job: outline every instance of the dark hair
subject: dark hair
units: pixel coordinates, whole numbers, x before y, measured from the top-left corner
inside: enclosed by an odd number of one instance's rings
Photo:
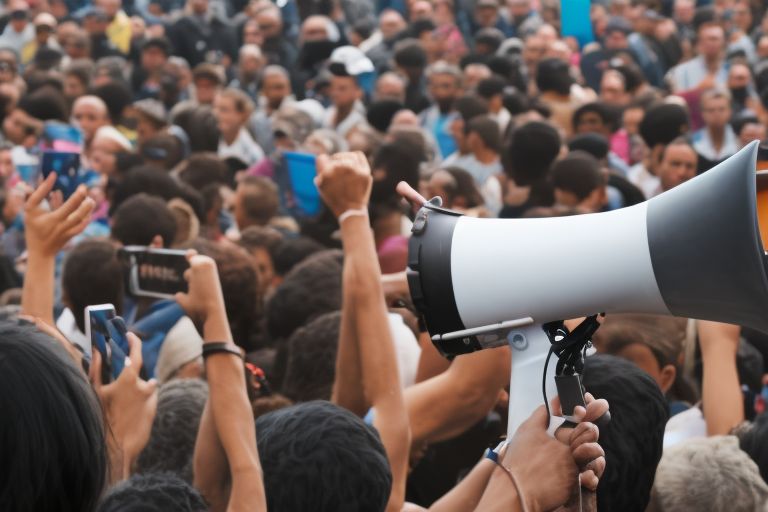
[[[476,117],[469,122],[468,127],[468,133],[473,133],[477,134],[487,148],[499,153],[502,147],[500,130],[498,122],[493,118],[487,115]]]
[[[314,401],[286,408],[261,416],[256,423],[259,454],[263,470],[268,509],[275,511],[308,512],[326,512],[348,510],[372,512],[383,511],[388,501],[391,489],[392,477],[385,451],[378,434],[352,413],[328,402]]]
[[[330,400],[335,376],[335,368],[341,318],[341,313],[337,311],[319,316],[294,332],[288,340],[279,345],[278,351],[287,351],[285,374],[282,381],[281,392],[294,402],[305,402],[313,400]]]
[[[167,133],[156,133],[145,140],[140,146],[139,152],[143,158],[157,165],[161,165],[164,170],[170,171],[180,163],[183,159],[183,149],[181,141],[175,136]]]
[[[599,161],[590,154],[580,150],[576,150],[554,163],[550,172],[550,177],[554,187],[574,194],[579,201],[584,200],[595,190],[605,185],[606,181],[601,171]]]
[[[668,144],[673,140],[682,135],[688,130],[689,123],[687,113],[684,108],[679,105],[673,104],[662,104],[649,108],[640,124],[639,131],[641,137],[649,148],[652,149],[658,144],[664,145]]]
[[[87,88],[90,84],[91,78],[94,68],[94,64],[92,60],[88,59],[77,59],[70,62],[70,64],[65,68],[64,73],[65,76],[73,76],[83,84]]]
[[[420,165],[423,155],[417,144],[408,139],[400,138],[381,145],[374,158],[372,166],[374,170],[384,170],[384,178],[379,180],[374,179],[371,194],[371,203],[379,203],[388,202],[397,198],[396,186],[401,181],[405,181],[414,188],[418,187]]]
[[[457,99],[454,104],[454,108],[465,122],[465,131],[468,122],[474,118],[479,116],[488,114],[489,111],[487,102],[478,96],[469,94]]]
[[[268,178],[259,176],[249,176],[240,182],[237,188],[241,191],[242,197],[242,212],[247,218],[248,224],[240,227],[244,228],[248,225],[265,225],[278,214],[279,204],[278,188],[272,180]]]
[[[571,76],[568,65],[559,59],[552,58],[542,60],[538,63],[536,75],[536,86],[541,93],[545,92],[552,91],[564,96],[570,94],[570,88],[574,82]]]
[[[175,218],[164,200],[156,196],[140,193],[129,198],[118,207],[112,218],[112,228],[111,233],[113,238],[120,241],[124,245],[135,245],[148,246],[157,235],[162,236],[164,247],[169,247],[175,239],[177,227]]]
[[[177,124],[189,135],[190,152],[217,152],[220,136],[220,132],[218,126],[218,122],[211,107],[207,105],[195,107],[189,116],[188,124],[181,124],[183,118],[178,120]]]
[[[426,53],[419,40],[413,39],[405,39],[398,42],[394,48],[394,62],[399,66],[406,68],[425,68],[428,63],[428,58]]]
[[[43,86],[33,92],[23,96],[18,102],[17,107],[25,112],[30,116],[41,121],[58,120],[58,121],[67,122],[67,107],[65,99],[60,91],[50,86]]]
[[[520,186],[525,186],[544,179],[548,170],[560,152],[561,144],[560,136],[556,129],[547,123],[534,121],[525,124],[512,132],[511,138],[504,155],[504,172]]]
[[[386,133],[396,113],[405,108],[403,104],[397,100],[387,99],[382,99],[372,102],[368,109],[366,117],[369,124],[379,132]]]
[[[295,267],[278,287],[266,305],[266,326],[272,342],[290,336],[295,330],[321,314],[341,309],[341,286],[342,264],[340,251],[330,250],[316,254]]]
[[[429,19],[417,19],[411,23],[408,32],[409,37],[412,37],[418,39],[420,38],[422,33],[427,32],[433,32],[437,28],[433,20]]]
[[[91,89],[90,93],[102,99],[107,106],[110,120],[115,125],[119,124],[122,119],[125,110],[133,101],[133,96],[127,85],[121,81],[112,81]]]
[[[150,165],[131,168],[114,187],[114,192],[111,197],[110,214],[111,216],[123,202],[134,195],[141,193],[159,197],[163,199],[168,200],[178,197],[186,201],[193,209],[200,220],[204,221],[202,199],[197,191],[175,181],[167,172]]]
[[[62,276],[63,295],[75,318],[77,325],[81,332],[85,332],[84,319],[85,308],[90,305],[112,303],[119,315],[122,310],[124,289],[123,278],[123,267],[118,259],[116,250],[112,243],[103,239],[90,239],[80,243],[71,250],[65,259]]]
[[[615,510],[644,512],[649,502],[656,469],[662,454],[664,429],[669,415],[667,403],[654,380],[647,374],[631,362],[612,356],[599,354],[587,358],[584,373],[584,387],[597,398],[607,398],[611,408],[611,422],[600,431],[600,444],[605,451],[606,468],[598,486],[597,495],[598,510]]]
[[[109,491],[99,506],[98,512],[165,512],[171,510],[175,512],[207,512],[209,509],[205,501],[198,491],[188,483],[171,473],[149,473],[151,474],[134,475],[129,479],[118,484]]]
[[[195,249],[201,254],[212,257],[216,262],[228,318],[234,340],[247,351],[252,350],[252,336],[256,335],[255,330],[262,299],[259,295],[258,279],[255,267],[249,255],[242,249],[234,245],[219,244],[203,239],[198,239],[190,244],[191,248]]]
[[[301,236],[300,237],[287,239],[274,248],[274,263],[275,271],[278,276],[284,276],[290,272],[294,267],[312,255],[324,250],[323,246],[312,238]]]
[[[569,151],[581,150],[590,154],[599,160],[607,158],[609,151],[609,142],[603,135],[595,133],[584,133],[573,137],[568,144]]]
[[[572,127],[575,133],[583,116],[589,113],[597,114],[605,125],[609,126],[612,133],[616,128],[616,119],[614,114],[608,106],[601,102],[592,102],[581,106],[572,113]]]
[[[201,190],[208,185],[213,184],[225,184],[227,181],[228,169],[226,164],[214,153],[198,153],[190,156],[186,161],[179,175],[180,179],[197,190]]]
[[[55,90],[58,95],[63,96],[63,80],[61,76],[36,67],[36,68],[27,70],[24,74],[24,79],[27,85],[27,94],[31,94],[40,89],[45,87],[51,90]]]
[[[478,188],[474,177],[467,171],[459,167],[449,166],[441,169],[450,174],[455,182],[455,186],[452,184],[445,188],[445,191],[449,196],[451,203],[458,197],[463,197],[466,201],[465,208],[475,208],[484,204],[484,199]]]
[[[193,458],[198,428],[208,395],[208,385],[200,379],[176,379],[163,384],[159,389],[156,415],[153,422],[149,440],[137,459],[137,473],[141,474],[161,472],[171,472],[191,484],[193,480]]]
[[[476,92],[482,99],[489,100],[493,97],[498,95],[502,95],[506,86],[506,83],[504,79],[496,75],[495,75],[485,79],[481,80],[476,87]]]
[[[0,441],[4,467],[0,474],[0,509],[48,512],[93,512],[106,483],[108,470],[108,456],[105,438],[105,428],[99,401],[86,376],[58,342],[28,325],[23,325],[19,321],[5,320],[0,322],[0,400],[3,419],[0,423]]]
[[[252,226],[247,228],[240,233],[239,245],[250,252],[258,248],[265,248],[274,261],[278,249],[284,241],[284,237],[282,233],[273,228],[261,226]]]
[[[171,42],[165,37],[154,37],[146,40],[141,48],[142,52],[150,48],[156,48],[162,51],[166,56],[170,56],[172,52]]]
[[[768,413],[764,412],[756,417],[750,426],[743,430],[737,432],[741,449],[747,453],[757,465],[764,480],[768,483]]]
[[[503,97],[503,105],[513,116],[524,113],[530,110],[531,106],[527,95],[517,88],[511,89],[505,89]]]

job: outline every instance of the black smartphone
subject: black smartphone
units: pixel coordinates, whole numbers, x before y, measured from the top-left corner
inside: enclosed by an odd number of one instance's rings
[[[129,353],[129,346],[127,338],[127,331],[124,321],[116,315],[115,307],[111,304],[87,306],[85,310],[85,317],[86,339],[100,352],[102,364],[102,382],[107,383],[118,378],[124,367],[126,358]],[[90,350],[85,352],[90,360]]]
[[[47,178],[51,172],[57,172],[57,178],[54,186],[54,190],[60,190],[63,194],[65,200],[69,198],[77,189],[80,184],[84,184],[86,180],[80,165],[80,154],[76,152],[56,151],[43,151],[40,165],[41,174],[43,179]]]
[[[179,292],[187,292],[188,288],[184,273],[189,267],[185,250],[158,249],[141,246],[126,246],[119,251],[126,265],[127,283],[130,294],[136,297],[145,297],[165,299],[173,299],[175,294]]]

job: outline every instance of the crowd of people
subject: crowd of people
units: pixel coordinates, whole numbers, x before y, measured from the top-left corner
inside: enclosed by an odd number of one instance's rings
[[[758,0],[591,0],[588,13],[548,0],[4,0],[0,14],[0,454],[0,511],[407,511],[582,510],[654,512],[768,510],[768,336],[748,328],[698,320],[630,314],[608,314],[592,340],[597,353],[587,358],[582,376],[587,406],[574,410],[575,420],[550,435],[544,402],[510,438],[506,438],[511,358],[508,346],[447,359],[440,355],[411,299],[406,273],[413,216],[423,198],[439,197],[443,206],[470,216],[515,219],[600,213],[638,204],[706,172],[755,140],[768,142],[768,5]],[[136,294],[123,253],[126,246],[185,250],[187,290],[164,299]],[[100,351],[89,347],[86,307],[111,303],[127,327],[127,359],[117,377]],[[73,168],[44,169],[52,153],[77,155]],[[563,16],[580,16],[592,33],[568,34]]]

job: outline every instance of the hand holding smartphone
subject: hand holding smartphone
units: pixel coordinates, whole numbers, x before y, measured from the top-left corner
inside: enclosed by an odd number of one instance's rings
[[[91,351],[94,346],[100,352],[102,363],[102,373],[101,377],[102,383],[107,383],[117,379],[125,366],[126,360],[130,350],[127,335],[127,328],[122,318],[116,315],[115,307],[111,304],[86,306],[85,319],[86,338],[91,346],[86,348],[85,355],[90,361]]]
[[[146,297],[162,299],[174,299],[176,292],[187,292],[187,283],[184,277],[184,272],[190,267],[184,250],[158,249],[141,246],[126,246],[120,250],[120,256],[126,264],[127,274],[127,283],[130,294],[136,297]]]
[[[86,180],[85,175],[81,168],[80,161],[80,154],[76,152],[56,151],[44,151],[40,162],[42,179],[47,178],[52,172],[56,172],[57,176],[54,190],[61,190],[65,201],[75,192],[80,184],[84,184]]]

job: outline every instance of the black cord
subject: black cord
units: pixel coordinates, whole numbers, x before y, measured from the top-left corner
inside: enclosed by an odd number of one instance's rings
[[[547,429],[549,428],[551,420],[551,412],[548,400],[547,392],[546,387],[546,378],[548,366],[550,359],[554,352],[553,349],[554,345],[551,345],[546,359],[543,373],[542,378],[542,391],[544,399],[544,402],[547,414]]]

